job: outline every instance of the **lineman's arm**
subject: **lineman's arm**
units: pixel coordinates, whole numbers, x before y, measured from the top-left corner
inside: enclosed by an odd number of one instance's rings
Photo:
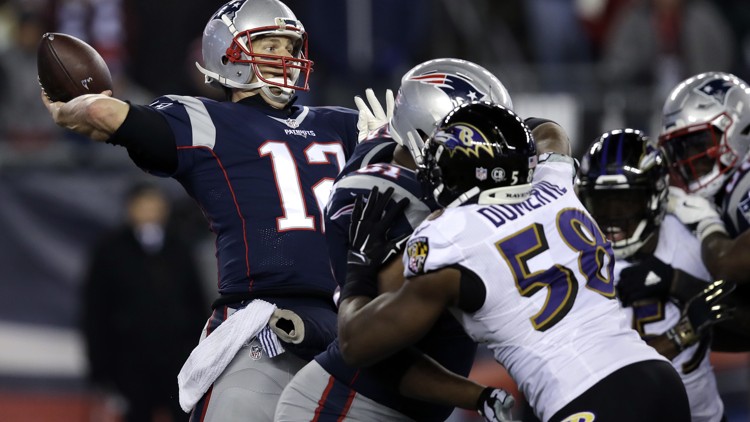
[[[450,371],[426,355],[421,354],[405,373],[399,385],[399,391],[402,395],[416,399],[439,404],[449,405],[466,409],[474,409],[481,393],[485,387]]]
[[[452,372],[433,359],[415,349],[404,353],[411,353],[414,357],[414,361],[405,372],[399,384],[399,392],[405,396],[424,401],[472,410],[476,410],[478,402],[482,393],[487,387]],[[381,292],[398,290],[405,281],[403,276],[404,270],[403,261],[395,258],[391,263],[382,269],[379,274],[379,287]]]
[[[499,422],[512,420],[512,409],[515,403],[513,396],[504,390],[499,388],[486,387],[448,371],[426,355],[421,355],[410,367],[402,379],[399,386],[399,393],[415,399],[477,411],[483,416],[485,421]]]
[[[727,234],[721,232],[717,232],[710,234],[702,241],[701,245],[702,259],[708,270],[714,279],[721,279],[730,280],[740,285],[750,283],[750,231],[745,231],[732,240]]]
[[[524,121],[531,130],[535,141],[538,155],[546,153],[556,153],[571,156],[571,144],[567,134],[563,128],[555,122],[546,119],[534,118],[529,118]]]
[[[340,305],[338,317],[339,340],[343,357],[347,364],[354,366],[366,366],[378,361],[419,340],[430,329],[441,314],[447,308],[456,304],[459,296],[460,271],[450,268],[446,268],[408,279],[398,291],[385,293],[374,299],[364,296],[354,296],[344,299]]]
[[[660,354],[666,358],[670,360],[674,359],[680,352],[675,344],[670,340],[666,334],[656,335],[658,336],[647,337],[643,339]]]
[[[88,94],[77,97],[67,102],[52,102],[42,93],[42,101],[47,108],[56,124],[97,141],[107,141],[123,123],[128,113],[130,107],[128,103],[115,98],[111,97],[111,91],[106,91],[102,94]]]

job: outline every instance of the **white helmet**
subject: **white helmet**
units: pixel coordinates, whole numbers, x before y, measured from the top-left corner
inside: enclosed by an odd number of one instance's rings
[[[750,88],[747,83],[731,74],[719,72],[707,72],[688,78],[672,90],[663,107],[662,127],[659,143],[664,149],[670,168],[673,184],[677,185],[689,192],[698,194],[704,197],[713,197],[736,168],[746,159],[750,150]]]
[[[504,85],[490,72],[477,64],[465,60],[450,58],[441,58],[424,62],[414,67],[403,76],[395,102],[394,112],[390,122],[390,132],[395,141],[409,149],[419,165],[425,138],[431,135],[436,125],[452,110],[459,105],[479,100],[488,101],[512,110],[512,101]]]
[[[314,63],[307,59],[307,35],[302,24],[288,7],[277,0],[233,0],[221,7],[210,19],[204,29],[202,43],[203,65],[195,63],[199,70],[205,75],[206,83],[228,87],[249,90],[261,88],[266,95],[276,101],[287,103],[296,90],[309,90],[308,79]],[[293,57],[265,54],[253,52],[251,40],[263,35],[287,36],[295,41]],[[258,69],[258,65],[280,68],[282,75],[274,77],[264,77]],[[281,88],[281,94],[275,94],[268,88],[272,86]],[[300,84],[296,83],[301,74],[303,78]]]

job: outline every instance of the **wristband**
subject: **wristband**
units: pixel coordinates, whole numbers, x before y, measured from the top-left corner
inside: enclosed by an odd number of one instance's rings
[[[670,341],[674,344],[679,353],[681,352],[694,343],[695,337],[693,330],[688,321],[682,319],[672,328],[665,332],[665,334]]]
[[[728,232],[723,222],[719,219],[705,219],[701,221],[697,224],[696,231],[696,235],[701,242],[707,237],[712,234],[717,233],[722,233],[728,236]]]
[[[377,275],[369,273],[362,268],[358,268],[353,266],[348,266],[346,280],[344,285],[340,292],[339,303],[341,303],[344,299],[355,296],[365,296],[371,298],[378,296],[378,290]]]

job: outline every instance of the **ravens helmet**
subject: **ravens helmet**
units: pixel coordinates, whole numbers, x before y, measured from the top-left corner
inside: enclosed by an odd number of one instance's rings
[[[640,131],[632,129],[619,129],[604,133],[594,141],[582,159],[578,174],[577,190],[581,200],[612,244],[615,255],[619,258],[628,258],[637,252],[657,231],[664,217],[668,192],[668,175],[667,166],[661,151]]]
[[[713,197],[736,168],[747,159],[750,148],[750,87],[742,80],[731,74],[719,72],[707,72],[688,78],[672,90],[663,106],[662,127],[659,142],[663,148],[670,167],[672,183],[690,192],[706,197]]]
[[[456,106],[476,100],[489,101],[499,104],[509,109],[513,108],[511,99],[504,85],[490,72],[477,64],[464,60],[452,58],[440,58],[424,62],[409,70],[402,78],[400,87],[395,100],[395,108],[390,123],[390,132],[395,141],[406,147],[419,163],[425,138],[430,135],[437,123]]]
[[[202,42],[203,65],[196,63],[197,68],[205,75],[207,84],[249,90],[261,88],[269,98],[284,103],[288,101],[296,90],[309,90],[308,79],[314,63],[308,59],[307,35],[302,24],[288,7],[278,0],[233,0],[221,7],[209,20],[204,30]],[[266,53],[253,50],[252,41],[259,36],[286,36],[295,42],[291,57]],[[259,66],[280,69],[275,76],[265,76],[259,71]],[[269,87],[278,87],[275,94]],[[297,82],[302,75],[301,82]]]
[[[423,162],[418,168],[418,175],[440,205],[444,207],[453,207],[469,202],[489,204],[517,203],[527,198],[531,191],[531,183],[537,160],[535,143],[529,129],[517,115],[504,106],[484,101],[475,101],[460,105],[452,110],[440,121],[435,130],[425,143]]]

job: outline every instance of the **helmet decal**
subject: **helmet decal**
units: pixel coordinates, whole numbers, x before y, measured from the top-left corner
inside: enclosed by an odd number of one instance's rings
[[[491,143],[481,131],[469,124],[457,124],[436,134],[436,138],[440,138],[446,148],[451,156],[458,152],[461,152],[468,156],[480,157],[480,151],[486,152],[490,157],[494,156],[494,152]]]
[[[228,19],[233,20],[237,12],[247,0],[236,0],[225,4],[213,15],[211,19],[222,19],[226,15]]]
[[[512,101],[505,87],[490,71],[474,63],[460,59],[448,58],[440,58],[424,62],[411,69],[402,77],[400,86],[395,99],[396,106],[390,122],[390,132],[396,142],[406,147],[412,154],[418,163],[421,159],[424,140],[433,132],[436,123],[457,106],[479,98],[497,103],[512,110]]]
[[[422,162],[418,168],[417,175],[425,185],[425,192],[432,192],[438,204],[448,207],[471,203],[489,204],[502,203],[518,203],[531,193],[530,182],[534,172],[536,152],[534,140],[528,128],[516,114],[501,105],[488,102],[478,101],[465,103],[456,107],[439,122],[435,130],[425,143]]]
[[[441,90],[451,97],[459,97],[453,100],[465,99],[465,101],[474,101],[484,99],[488,95],[473,84],[471,79],[459,73],[453,74],[438,72],[428,72],[421,75],[417,75],[410,78],[410,80],[419,82],[433,86]]]
[[[735,86],[730,81],[723,79],[709,79],[704,84],[700,85],[695,88],[696,92],[712,98],[720,104],[725,105],[726,96],[729,90]]]

